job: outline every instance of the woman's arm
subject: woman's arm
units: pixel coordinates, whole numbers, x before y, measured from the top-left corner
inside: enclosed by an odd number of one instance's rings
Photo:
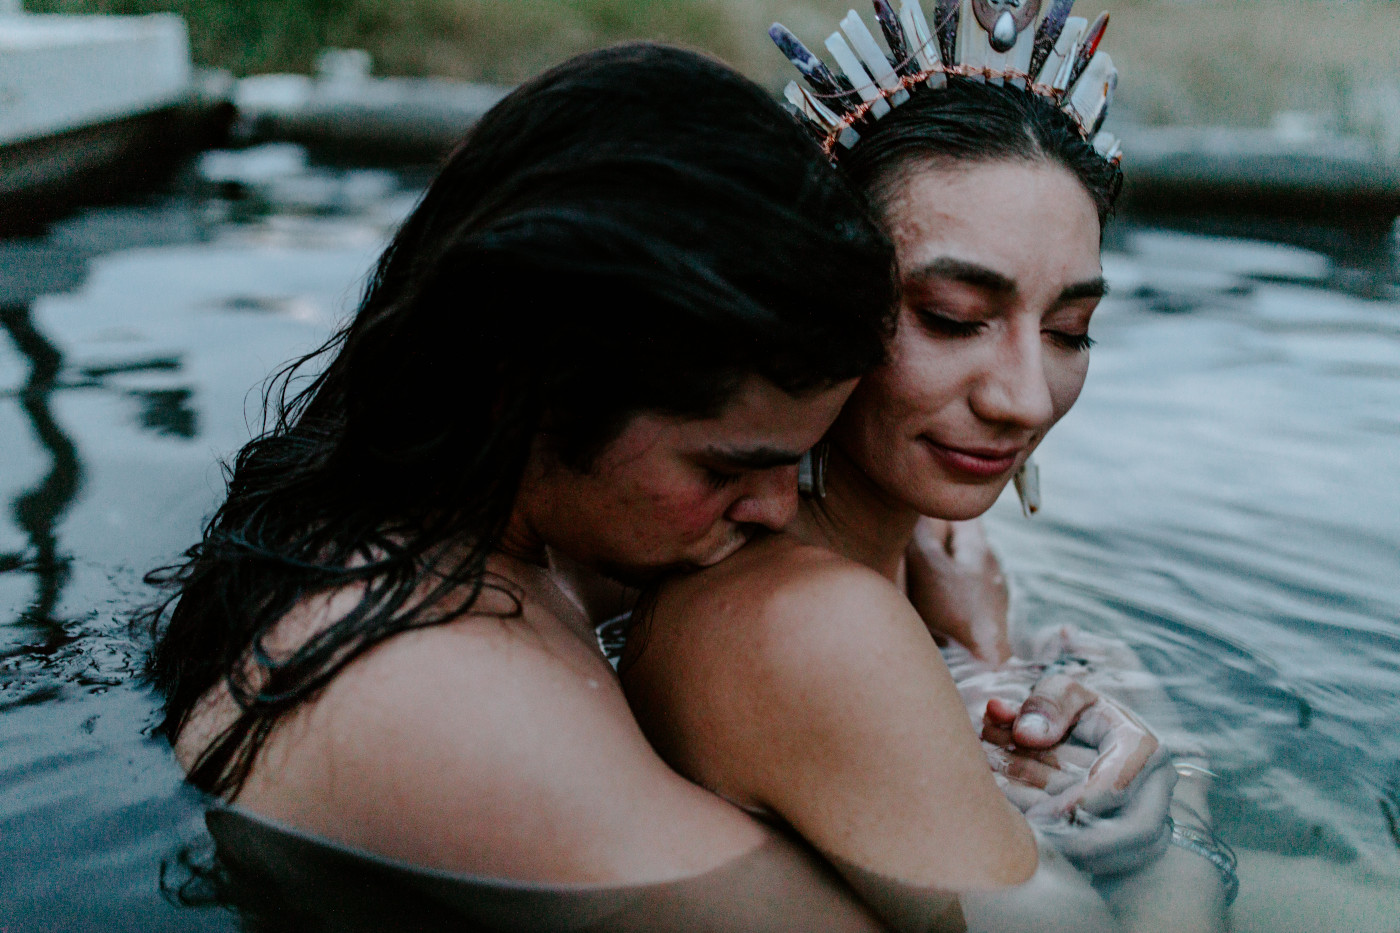
[[[937,647],[901,592],[874,573],[825,551],[780,541],[759,542],[714,569],[672,584],[661,594],[622,673],[634,710],[656,747],[681,773],[745,806],[766,809],[782,818],[833,861],[925,892],[999,888],[1024,882],[1036,863],[1034,841],[1026,824],[998,789]]]
[[[936,639],[950,639],[967,649],[976,659],[996,666],[1012,658],[1008,621],[1009,591],[998,559],[988,543],[980,521],[951,522],[927,517],[920,519],[906,554],[906,595]]]

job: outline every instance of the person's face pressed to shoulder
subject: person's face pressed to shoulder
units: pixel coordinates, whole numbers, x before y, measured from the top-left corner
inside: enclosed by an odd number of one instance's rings
[[[837,442],[886,495],[931,516],[959,520],[983,514],[1044,436],[1077,400],[1088,370],[1089,320],[1105,291],[1100,262],[1100,225],[1094,204],[1077,179],[1060,166],[1019,161],[913,167],[891,192],[885,213],[896,245],[903,297],[889,360],[862,381],[834,430]]]
[[[854,388],[855,379],[796,397],[757,376],[747,378],[715,418],[689,419],[650,413],[636,414],[583,474],[556,463],[532,483],[526,511],[539,538],[583,564],[625,580],[639,581],[664,571],[709,566],[731,555],[760,529],[780,530],[794,518],[797,506],[797,460],[824,435]]]

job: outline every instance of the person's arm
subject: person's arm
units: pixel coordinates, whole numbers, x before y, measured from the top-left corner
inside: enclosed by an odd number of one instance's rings
[[[1210,775],[1164,690],[1125,643],[1065,627],[1046,632],[1036,652],[1041,660],[1072,656],[1073,663],[1051,665],[1056,672],[1037,685],[1037,690],[1063,698],[1042,711],[1057,720],[1063,715],[1064,699],[1079,691],[1107,693],[1105,711],[1120,703],[1129,704],[1175,746],[1186,777],[1178,781],[1175,770],[1160,766],[1115,809],[1110,799],[1107,808],[1072,823],[1060,820],[1044,828],[1054,843],[1093,876],[1126,931],[1214,931],[1223,928],[1226,903],[1226,874],[1190,839],[1203,838],[1205,851],[1228,857],[1210,832],[1207,796]],[[1031,779],[1011,791],[1027,810],[1049,811],[1048,795],[1035,788],[1062,790],[1085,775],[1098,750],[1072,743],[1049,750],[1027,750],[1044,757],[1019,768],[1019,777]],[[1020,708],[990,701],[983,737],[1002,750],[1015,744],[1011,733]],[[1173,837],[1164,813],[1167,807],[1178,826],[1175,845],[1166,844]],[[1100,732],[1112,729],[1111,717],[1098,723]],[[1137,739],[1124,719],[1131,741],[1118,744],[1125,749]],[[1064,773],[1056,776],[1042,764],[1058,765]],[[1093,685],[1093,691],[1078,682],[1069,672]],[[1131,857],[1134,852],[1151,854],[1150,858]]]
[[[1008,620],[1009,592],[1001,567],[985,536],[980,520],[952,522],[927,517],[920,519],[906,554],[906,595],[936,639],[949,639],[963,646],[982,662],[999,665],[1012,657]]]
[[[733,559],[761,567],[745,584],[731,567],[690,579],[662,595],[641,636],[641,649],[622,670],[634,711],[663,757],[690,778],[746,806],[766,809],[779,816],[832,861],[858,890],[873,877],[893,888],[919,892],[929,904],[948,892],[1012,886],[1029,879],[1036,863],[1034,840],[1025,822],[998,790],[937,647],[903,595],[882,577],[810,547],[765,565],[752,554]]]
[[[1173,843],[1155,864],[1111,880],[1103,886],[1108,903],[1126,933],[1216,933],[1224,928],[1228,901],[1225,880],[1218,866],[1198,852]],[[1173,820],[1188,830],[1205,829],[1209,837],[1209,811],[1207,806],[1205,777],[1193,775],[1178,782],[1172,805]]]

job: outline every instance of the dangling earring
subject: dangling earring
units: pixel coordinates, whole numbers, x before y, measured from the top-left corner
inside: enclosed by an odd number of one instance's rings
[[[1029,456],[1014,476],[1013,481],[1025,518],[1029,518],[1041,508],[1041,498],[1038,466]]]
[[[798,487],[801,494],[819,499],[824,498],[826,494],[826,476],[829,451],[829,445],[823,440],[802,456],[798,465]]]

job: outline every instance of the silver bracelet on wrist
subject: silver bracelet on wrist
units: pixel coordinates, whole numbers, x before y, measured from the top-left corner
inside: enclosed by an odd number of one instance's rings
[[[1208,828],[1185,826],[1168,816],[1167,821],[1170,828],[1169,843],[1198,855],[1210,862],[1219,873],[1224,890],[1225,904],[1227,908],[1235,901],[1239,888],[1239,879],[1236,871],[1237,859],[1233,849]]]

